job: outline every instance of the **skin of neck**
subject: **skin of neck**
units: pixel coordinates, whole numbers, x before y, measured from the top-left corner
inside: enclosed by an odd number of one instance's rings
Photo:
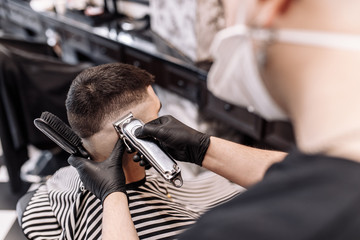
[[[347,158],[360,162],[360,109],[356,106],[360,99],[359,88],[360,90],[360,69],[358,65],[360,61],[360,53],[356,51],[350,51],[335,49],[279,43],[274,43],[268,49],[268,63],[264,72],[265,84],[275,100],[288,114],[293,124],[298,148],[304,152],[311,153],[322,153],[333,156]],[[270,12],[275,10],[268,6],[262,6],[261,16],[255,19],[261,19],[263,27],[286,28],[305,30],[316,30],[347,34],[360,34],[360,27],[354,23],[354,12],[341,1],[333,1],[331,5],[326,0],[313,1],[305,0],[303,1],[292,1],[284,11],[284,7],[281,12]],[[340,21],[338,15],[343,12],[347,12]],[[271,0],[264,3],[271,4]]]
[[[299,148],[306,152],[313,153],[321,152],[340,157],[345,157],[356,160],[360,160],[360,152],[358,147],[354,149],[354,146],[359,146],[360,140],[360,109],[353,104],[360,101],[360,96],[355,89],[360,89],[360,74],[355,62],[360,60],[360,58],[349,53],[333,50],[317,54],[316,59],[320,64],[307,66],[305,72],[298,75],[306,74],[306,76],[300,85],[298,96],[291,101],[290,113],[292,117]],[[343,63],[337,68],[338,62]]]

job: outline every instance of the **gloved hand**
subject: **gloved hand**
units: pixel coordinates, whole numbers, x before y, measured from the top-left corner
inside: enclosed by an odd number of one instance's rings
[[[109,158],[102,162],[96,162],[82,157],[78,157],[71,155],[68,160],[69,164],[76,168],[85,187],[94,194],[103,202],[107,196],[111,193],[116,192],[124,192],[126,195],[126,182],[124,173],[122,167],[122,160],[123,154],[125,149],[123,141],[119,139],[116,144]]]
[[[206,134],[197,131],[187,126],[168,114],[167,116],[163,116],[145,124],[142,128],[137,129],[135,132],[136,137],[141,138],[152,137],[156,139],[160,144],[163,148],[166,151],[176,160],[194,163],[201,166],[205,155],[210,143],[210,136]]]
[[[138,162],[140,166],[144,167],[147,170],[151,168],[152,167],[149,162],[145,159],[144,160],[144,156],[139,152],[135,154],[133,158],[134,163],[135,162]]]

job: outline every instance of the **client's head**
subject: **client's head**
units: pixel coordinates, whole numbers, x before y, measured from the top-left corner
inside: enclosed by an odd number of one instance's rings
[[[160,103],[150,84],[154,83],[154,77],[145,71],[130,65],[118,63],[112,63],[89,68],[80,73],[73,81],[69,90],[66,101],[66,105],[68,120],[72,128],[82,139],[85,147],[90,154],[92,159],[96,161],[103,161],[109,156],[118,138],[117,133],[113,127],[113,123],[130,112],[137,118],[147,122],[156,118],[160,107]]]

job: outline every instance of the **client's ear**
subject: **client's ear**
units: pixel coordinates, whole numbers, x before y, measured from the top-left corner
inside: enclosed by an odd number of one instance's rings
[[[257,3],[258,3],[254,10],[254,15],[252,23],[256,26],[259,27],[270,27],[275,19],[286,11],[290,5],[292,1],[293,0],[258,0]]]

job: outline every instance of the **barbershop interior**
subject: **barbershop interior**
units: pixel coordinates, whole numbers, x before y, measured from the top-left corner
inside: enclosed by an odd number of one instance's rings
[[[355,103],[360,100],[360,24],[360,2],[347,0],[82,0],[0,0],[0,240],[47,239],[297,239],[360,239],[360,164],[360,110]]]

